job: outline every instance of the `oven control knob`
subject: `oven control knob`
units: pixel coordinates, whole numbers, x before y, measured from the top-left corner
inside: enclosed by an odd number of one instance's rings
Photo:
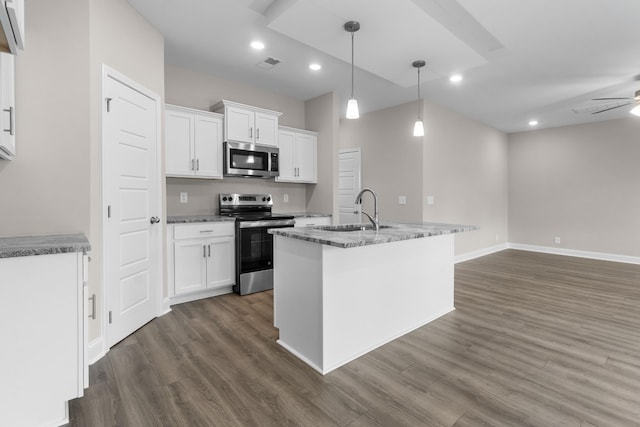
[[[265,202],[266,200],[265,196],[264,198],[263,196],[262,201]]]
[[[271,197],[267,197],[267,201],[271,201]]]
[[[223,201],[227,201],[227,197],[226,196],[222,198]]]

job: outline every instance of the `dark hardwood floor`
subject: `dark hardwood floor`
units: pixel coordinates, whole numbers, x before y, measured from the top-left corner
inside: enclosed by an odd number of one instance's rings
[[[172,312],[149,323],[115,347],[90,368],[91,384],[84,397],[71,402],[70,411],[72,426],[384,426],[640,426],[640,266],[509,250],[456,265],[455,311],[322,377],[276,344],[277,331],[272,326],[272,292],[265,292],[245,297],[230,295],[174,306]]]

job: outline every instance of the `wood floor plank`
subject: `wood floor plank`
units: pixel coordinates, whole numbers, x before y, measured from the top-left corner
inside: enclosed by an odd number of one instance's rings
[[[456,265],[455,311],[322,377],[275,343],[279,333],[273,326],[273,293],[267,292],[246,296],[226,295],[173,306],[170,313],[148,324],[110,350],[105,357],[90,367],[90,388],[70,405],[71,426],[316,426],[385,427],[392,426],[499,427],[528,426],[614,427],[640,426],[640,266],[512,250],[508,250]]]

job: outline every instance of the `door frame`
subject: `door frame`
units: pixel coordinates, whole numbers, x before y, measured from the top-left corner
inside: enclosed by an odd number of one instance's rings
[[[162,183],[162,106],[161,97],[153,91],[107,65],[102,63],[102,71],[100,97],[101,156],[101,178],[102,182],[100,199],[102,214],[101,238],[102,254],[101,258],[102,266],[100,291],[102,295],[101,314],[101,337],[103,344],[103,355],[110,350],[109,343],[108,313],[109,302],[108,273],[107,262],[109,258],[107,205],[108,183],[107,175],[108,168],[106,152],[107,148],[106,140],[107,132],[105,124],[106,104],[106,84],[109,78],[113,79],[135,91],[153,100],[156,105],[156,136],[157,140],[156,163],[158,184],[157,185],[157,212],[163,212]],[[163,270],[164,260],[164,240],[166,233],[166,219],[161,222],[162,227],[159,231],[158,246],[157,250],[160,258],[152,273],[157,279],[151,283],[156,283],[157,301],[156,318],[163,314],[163,300],[164,278]]]
[[[340,155],[353,152],[353,153],[357,153],[358,163],[359,163],[358,178],[358,182],[359,186],[358,193],[362,188],[362,154],[360,146],[355,148],[346,148],[338,150],[338,163],[337,176],[338,182],[340,177],[340,170],[339,166],[340,160]],[[340,206],[338,201],[338,225],[340,222]],[[362,212],[362,206],[360,203],[358,206],[358,211]],[[339,193],[339,187],[338,190]],[[358,215],[361,216],[361,214]]]

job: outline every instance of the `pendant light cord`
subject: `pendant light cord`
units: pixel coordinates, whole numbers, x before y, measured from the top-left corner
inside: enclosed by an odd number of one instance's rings
[[[421,101],[420,86],[420,67],[418,67],[418,71],[417,75],[418,81],[418,119],[421,120],[421,106],[420,99]]]
[[[351,99],[355,98],[354,97],[354,32],[351,32],[352,44],[352,52],[351,58],[352,62],[351,71],[351,85],[352,83]]]

